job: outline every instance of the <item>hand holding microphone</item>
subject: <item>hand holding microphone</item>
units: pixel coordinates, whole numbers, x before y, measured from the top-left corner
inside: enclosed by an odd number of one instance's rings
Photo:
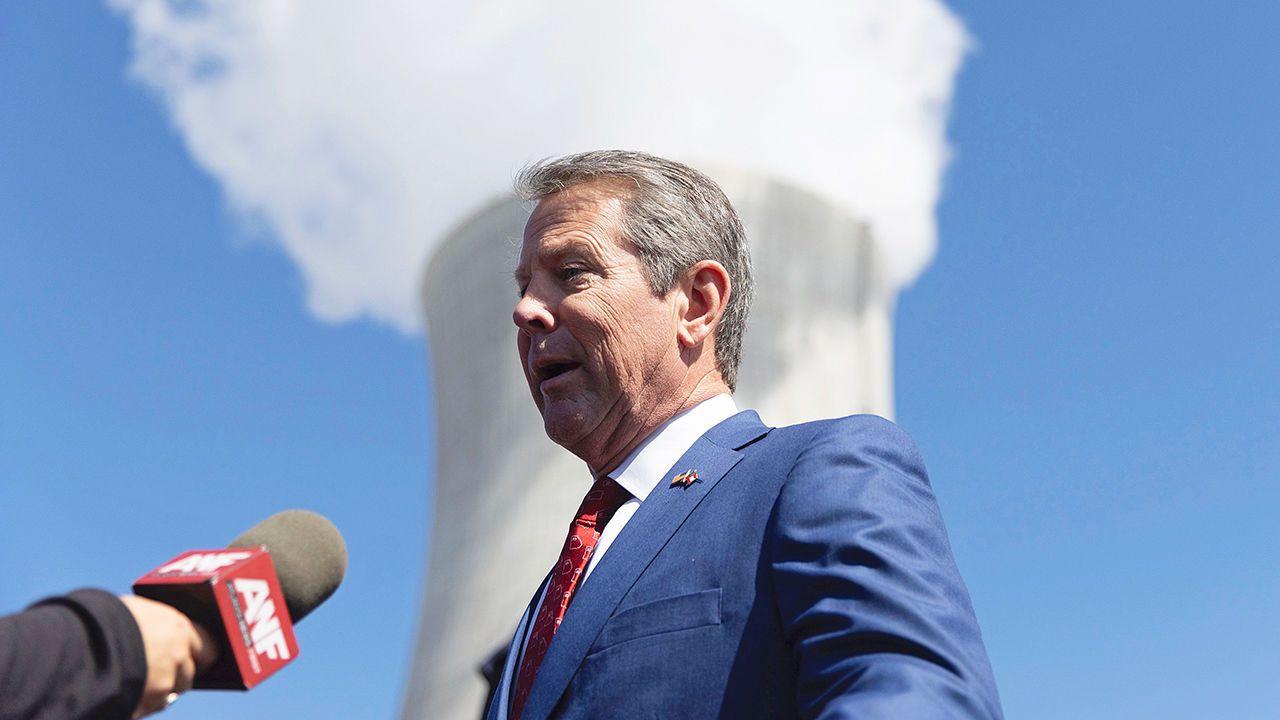
[[[273,515],[233,540],[226,549],[191,551],[178,556],[138,579],[133,586],[135,594],[170,605],[208,634],[194,639],[191,663],[179,662],[172,693],[186,691],[184,671],[193,668],[191,687],[217,689],[251,689],[299,654],[292,627],[333,593],[344,577],[347,559],[345,543],[336,528],[323,516],[304,510],[290,510]]]
[[[196,673],[208,669],[218,657],[218,642],[205,630],[169,605],[138,596],[126,595],[119,598],[130,612],[138,626],[143,642],[147,667],[146,679],[138,705],[132,717],[136,719],[166,709],[172,700],[171,694],[180,694],[191,688]]]
[[[193,687],[248,689],[297,656],[298,647],[291,627],[333,593],[345,574],[346,550],[342,537],[329,521],[312,512],[291,510],[272,516],[233,541],[228,549],[184,553],[139,579],[133,596],[118,597],[100,590],[86,589],[42,600],[21,613],[0,617],[0,717],[9,720],[128,720],[164,709],[182,692]]]

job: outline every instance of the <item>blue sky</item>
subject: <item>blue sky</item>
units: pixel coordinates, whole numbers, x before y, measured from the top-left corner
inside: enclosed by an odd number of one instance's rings
[[[901,295],[895,320],[897,418],[922,445],[982,626],[1010,718],[1271,718],[1280,714],[1276,564],[1280,452],[1280,248],[1280,68],[1274,50],[1280,7],[1181,3],[952,3],[977,43],[961,71],[948,134],[955,149],[938,212],[940,245],[935,262]],[[183,549],[218,546],[278,508],[305,506],[330,516],[348,539],[352,565],[342,590],[300,627],[301,659],[248,696],[203,693],[185,698],[168,716],[210,719],[231,712],[331,718],[391,718],[398,709],[416,623],[432,460],[428,361],[423,340],[368,322],[326,325],[307,313],[297,267],[230,213],[216,183],[196,168],[155,98],[125,75],[131,57],[126,23],[96,3],[7,3],[0,10],[0,481],[0,613],[18,609],[43,595],[89,584],[124,591],[134,577]]]

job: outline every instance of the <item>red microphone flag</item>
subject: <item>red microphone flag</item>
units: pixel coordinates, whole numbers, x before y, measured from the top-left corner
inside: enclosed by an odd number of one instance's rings
[[[223,650],[217,662],[195,678],[194,687],[202,689],[248,689],[254,687],[296,657],[299,651],[284,596],[268,551],[265,547],[191,551],[181,554],[135,581],[133,588],[135,594],[175,607],[219,639]]]

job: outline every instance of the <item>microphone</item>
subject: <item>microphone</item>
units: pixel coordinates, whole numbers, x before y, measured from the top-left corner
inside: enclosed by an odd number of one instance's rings
[[[207,630],[219,642],[222,652],[214,665],[195,676],[194,689],[248,689],[257,685],[299,655],[293,626],[334,593],[345,575],[347,560],[346,544],[334,524],[319,514],[303,510],[286,510],[267,518],[233,540],[226,549],[186,551],[139,578],[133,585],[134,594],[170,605]]]

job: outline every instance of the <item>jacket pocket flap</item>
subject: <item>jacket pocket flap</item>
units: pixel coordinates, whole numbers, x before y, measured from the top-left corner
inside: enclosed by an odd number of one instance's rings
[[[607,621],[590,652],[594,652],[633,639],[709,625],[718,625],[721,621],[721,588],[715,588],[684,595],[659,599],[625,609]]]

